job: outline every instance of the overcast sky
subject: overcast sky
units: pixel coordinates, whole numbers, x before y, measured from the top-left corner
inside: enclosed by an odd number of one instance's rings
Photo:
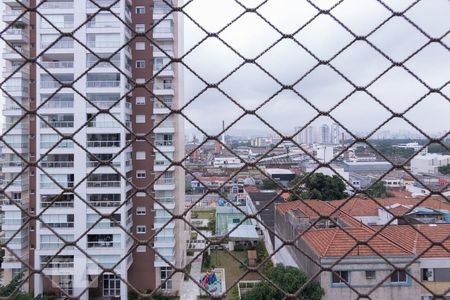
[[[255,14],[247,13],[224,31],[219,36],[246,58],[254,58],[280,38],[280,34]],[[283,84],[293,84],[318,62],[294,41],[284,39],[256,61]],[[246,64],[220,85],[227,94],[248,109],[254,109],[280,89],[279,85],[255,65]],[[429,90],[401,67],[395,67],[370,87],[369,91],[395,112],[402,113]],[[209,38],[186,57],[185,62],[207,82],[216,83],[242,63],[242,59],[216,38]],[[330,63],[357,85],[365,86],[390,66],[390,62],[363,41],[354,43]],[[295,39],[316,55],[319,59],[328,60],[353,40],[353,36],[328,15],[322,15],[295,35]],[[402,17],[394,17],[367,39],[395,61],[403,61],[429,40]],[[295,90],[306,98],[320,110],[329,110],[354,88],[328,66],[320,66],[295,86]],[[224,119],[226,126],[242,114],[242,110],[216,90],[208,90],[184,110],[190,119],[210,133],[218,133]],[[291,91],[284,91],[260,109],[257,113],[283,133],[291,134],[296,126],[303,126],[317,114],[315,110]],[[390,116],[389,112],[363,92],[357,92],[330,114],[350,130],[360,132],[371,131]],[[390,16],[390,12],[375,0],[347,0],[331,11],[333,15],[357,35],[366,35]],[[424,80],[431,88],[439,88],[450,79],[450,52],[440,44],[435,43],[427,46],[404,65]],[[295,0],[270,0],[257,11],[284,33],[291,35],[316,14],[317,10],[305,1]],[[217,32],[244,10],[233,0],[195,0],[184,10],[207,31]],[[450,0],[423,0],[405,15],[432,37],[440,37],[450,29]],[[431,95],[404,116],[430,134],[449,130],[450,103],[441,95]],[[246,117],[233,126],[231,133],[250,134],[271,130],[255,117]],[[185,47],[186,51],[198,43],[206,35],[192,21],[185,17]],[[206,86],[189,71],[185,73],[185,93],[187,102]],[[415,130],[404,121],[396,120],[386,125],[382,130]],[[401,0],[384,1],[395,11],[403,11],[414,1]],[[331,7],[338,1],[312,1],[324,10]],[[243,4],[253,8],[263,1],[244,1]],[[315,124],[332,123],[330,119],[322,118]],[[444,43],[450,47],[450,36],[446,36]],[[443,90],[450,97],[450,87]],[[193,128],[186,121],[188,133]]]
[[[316,55],[319,59],[328,60],[352,41],[353,36],[328,15],[321,15],[298,33],[296,31],[317,14],[317,9],[303,0],[270,0],[257,11],[282,32],[288,34],[296,33],[295,39]],[[247,109],[254,109],[280,90],[281,86],[254,64],[246,64],[219,85],[223,91]],[[254,13],[247,13],[221,33],[220,37],[245,58],[254,58],[280,38],[280,34]],[[284,39],[257,60],[259,64],[282,83],[290,85],[294,84],[318,62],[294,41]],[[214,83],[218,82],[242,63],[242,59],[216,38],[209,38],[193,50],[184,60],[193,70],[207,82]],[[295,90],[319,110],[328,110],[353,90],[352,86],[328,66],[320,66],[295,85]],[[402,112],[427,92],[427,88],[401,67],[395,67],[369,87],[369,91],[395,112]],[[390,66],[390,62],[363,41],[357,41],[330,63],[357,85],[366,85]],[[427,42],[427,38],[403,18],[395,16],[381,28],[369,36],[368,40],[396,61],[404,60]],[[257,111],[258,115],[284,134],[293,134],[294,127],[303,126],[316,116],[317,111],[291,91],[283,91]],[[227,127],[244,112],[214,88],[201,95],[185,109],[186,115],[209,134],[217,134],[221,129],[223,120]],[[390,116],[389,112],[363,92],[357,92],[330,114],[352,131],[359,132],[371,131]],[[366,35],[390,16],[390,12],[375,0],[346,0],[333,10],[332,14],[357,35]],[[450,51],[437,42],[429,45],[404,64],[432,88],[439,88],[450,79]],[[193,0],[184,10],[208,32],[217,32],[245,10],[233,0]],[[422,0],[405,15],[432,37],[439,38],[450,29],[450,0]],[[449,131],[450,102],[442,96],[435,94],[426,98],[406,115],[408,119],[430,134]],[[249,135],[273,132],[256,117],[246,116],[235,125],[228,133]],[[189,18],[184,18],[184,43],[186,52],[206,36]],[[190,72],[185,72],[185,97],[187,103],[206,86]],[[414,1],[409,0],[384,0],[394,11],[403,11]],[[382,130],[415,130],[404,121],[398,120],[387,124]],[[338,2],[333,0],[314,0],[315,5],[322,9],[328,9]],[[240,0],[242,4],[252,8],[258,6],[263,0]],[[320,118],[314,125],[333,122],[327,118]],[[193,133],[193,127],[186,121],[187,133]],[[450,48],[450,34],[442,40]],[[446,86],[442,91],[450,98],[450,87]]]

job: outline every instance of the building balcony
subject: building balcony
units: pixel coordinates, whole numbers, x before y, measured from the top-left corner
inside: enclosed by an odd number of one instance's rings
[[[46,104],[42,105],[40,109],[48,109],[73,108],[74,104],[74,101],[72,100],[66,101],[68,100],[55,100],[51,99],[48,101],[44,103]]]
[[[54,223],[46,221],[42,222],[44,223],[40,222],[41,223],[40,227],[42,228],[46,228],[51,227],[49,228],[59,229],[57,228],[63,229],[74,228],[74,222],[66,222]]]
[[[170,109],[174,107],[171,106],[174,104],[170,101],[164,101],[164,104],[163,104],[157,100],[154,100],[153,111],[154,114],[161,114],[165,115],[170,113]]]
[[[155,217],[154,220],[154,227],[157,229],[164,227],[165,228],[174,228],[175,226],[175,221],[169,221],[172,219],[169,217]]]
[[[156,254],[154,264],[155,267],[159,267],[170,266],[168,263],[163,260],[158,256]],[[172,256],[164,256],[164,258],[172,264],[174,265],[175,263],[175,258],[172,254]]]
[[[62,2],[50,2],[46,1],[39,6],[39,9],[52,9],[50,10],[57,9],[73,9],[74,7],[74,3],[72,2],[60,1]]]
[[[172,29],[168,28],[161,28],[155,27],[153,31],[153,38],[156,40],[174,40],[174,35]]]
[[[53,201],[55,202],[49,201],[41,201],[41,208],[47,208],[45,207],[56,208],[73,208],[74,206],[74,202],[72,201]]]
[[[94,168],[100,165],[101,165],[101,163],[97,161],[87,161],[86,163],[86,167],[89,168]],[[120,161],[113,161],[107,166],[108,168],[110,164],[111,165],[115,167],[120,167],[121,165]],[[105,167],[105,165],[101,166],[99,168]]]
[[[173,96],[175,95],[174,90],[172,85],[169,85],[155,84],[153,90],[154,94],[157,96]]]
[[[90,88],[111,88],[120,87],[120,81],[87,81],[87,87]]]
[[[50,80],[48,81],[41,81],[40,86],[41,88],[50,89],[56,89],[61,87],[61,83],[63,84],[70,84],[73,82],[71,81],[62,81],[62,79],[60,84],[58,81],[54,80]]]
[[[87,0],[86,5],[87,8],[90,9],[95,9],[97,10],[103,7],[107,8],[111,7],[112,4],[116,3],[112,8],[116,9],[120,8],[120,1],[118,2],[114,0]]]
[[[124,25],[119,21],[120,20],[114,18],[110,21],[89,21],[87,24],[87,28],[96,28],[94,29],[101,28],[119,28]]]
[[[166,171],[166,168],[168,172],[169,171],[173,171],[175,167],[173,166],[171,166],[168,170],[167,168],[171,165],[171,162],[168,160],[155,160],[154,163],[154,171],[163,172],[161,171]]]
[[[29,18],[28,13],[25,13],[22,17],[18,18],[19,16],[23,14],[23,11],[21,10],[4,10],[2,18],[3,22],[10,24],[12,23],[17,24],[25,25],[29,24]]]
[[[159,237],[157,236],[154,240],[154,247],[157,248],[171,248],[175,247],[175,238],[174,236],[168,237]]]
[[[8,6],[16,8],[21,7],[23,7],[22,4],[28,6],[29,6],[29,0],[18,0],[20,1],[14,0],[3,0],[3,3]]]
[[[90,188],[120,188],[120,181],[87,181],[87,187]]]
[[[120,141],[87,141],[87,147],[90,148],[105,148],[116,147],[120,147]]]
[[[29,96],[28,95],[29,89],[28,84],[24,83],[16,85],[6,85],[6,84],[3,86],[4,90],[14,98],[19,97],[25,98]]]
[[[114,120],[112,121],[89,121],[87,124],[87,128],[120,128],[121,126],[121,124]]]
[[[41,61],[41,65],[47,69],[70,69],[74,67],[74,61]]]
[[[3,173],[16,173],[21,171],[25,165],[26,164],[22,161],[6,161],[6,160],[0,165],[2,165],[2,169]]]
[[[173,152],[175,151],[174,142],[173,140],[154,140],[154,144],[160,151],[165,152]]]
[[[63,188],[71,188],[74,186],[74,182],[73,181],[69,181],[63,182],[55,180],[55,181],[59,183],[57,184],[54,182],[41,182],[40,184],[40,188],[43,189],[60,189],[60,185]]]
[[[29,70],[27,67],[20,68],[20,69],[17,67],[4,67],[3,70],[3,78],[9,77],[10,79],[15,78],[19,79],[28,80],[30,75]]]
[[[28,258],[28,255],[24,255],[20,257],[20,260],[16,256],[10,255],[3,257],[2,266],[3,269],[17,269],[22,268],[23,263],[20,261],[26,262],[27,262]]]
[[[119,201],[89,201],[88,203],[92,205],[93,207],[100,208],[104,208],[117,207],[122,203]]]
[[[51,50],[60,49],[73,49],[74,47],[74,41],[70,39],[71,40],[59,40],[55,43],[41,43],[40,48],[43,49],[47,49],[46,52]]]
[[[158,124],[155,120],[155,126],[156,126],[153,130],[154,133],[174,133],[175,131],[175,122],[171,120],[164,120],[163,122]]]
[[[47,120],[48,124],[42,121],[41,120],[40,127],[43,128],[50,128],[50,126],[57,128],[73,128],[74,126],[74,121],[48,121]]]
[[[3,127],[6,132],[7,129],[9,134],[19,133],[19,134],[23,132],[21,131],[28,131],[29,129],[29,124],[23,121],[21,122],[16,124],[15,122],[13,123],[5,123],[4,122]]]
[[[88,241],[87,243],[87,247],[90,248],[120,248],[121,243],[118,241],[110,241],[104,240],[106,241],[97,240],[99,241]]]
[[[68,260],[62,261],[64,260],[58,261],[57,258],[56,258],[49,262],[41,262],[41,268],[52,269],[70,269],[74,267],[74,263],[72,258],[72,260]]]
[[[175,189],[175,182],[174,178],[160,178],[154,182],[154,189],[157,190],[171,190]]]
[[[27,43],[29,40],[29,34],[27,30],[23,29],[13,28],[11,28],[4,32],[2,36],[6,41],[20,43]]]
[[[88,40],[87,45],[89,48],[106,48],[117,49],[123,46],[124,45],[117,41],[89,41]]]
[[[29,57],[29,50],[25,48],[19,47],[14,47],[14,49],[8,46],[6,47],[5,47],[2,53],[2,55],[5,60],[14,61],[23,61],[25,56],[26,59],[27,58]]]
[[[39,164],[44,168],[73,168],[74,166],[74,162],[72,161],[43,161]]]

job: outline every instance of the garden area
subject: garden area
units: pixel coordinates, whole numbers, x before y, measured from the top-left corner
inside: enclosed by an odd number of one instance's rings
[[[203,254],[202,272],[206,272],[208,269],[217,268],[225,268],[225,278],[226,288],[229,289],[246,271],[246,267],[242,264],[247,262],[247,249],[243,249],[240,251],[232,251],[231,253],[241,261],[241,264],[224,250],[212,250],[211,255]],[[267,257],[267,253],[263,243],[259,241],[254,250],[257,250],[257,263],[259,264],[263,259]],[[228,300],[232,300],[236,299],[237,293],[237,285],[229,291],[226,298]],[[256,273],[250,273],[240,280],[260,280],[261,276]],[[271,260],[263,266],[260,271],[265,273],[270,271],[272,267]]]

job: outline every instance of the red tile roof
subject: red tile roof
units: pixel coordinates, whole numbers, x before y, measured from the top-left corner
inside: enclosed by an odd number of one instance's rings
[[[332,217],[338,217],[350,226],[363,226],[362,223],[352,217],[343,211],[337,210],[335,213],[336,208],[332,206],[329,202],[320,200],[296,200],[298,201],[293,201],[277,204],[277,209],[283,214],[287,213],[286,212],[295,210],[301,212],[305,217],[312,218],[317,218],[321,216]]]
[[[228,177],[222,177],[215,176],[211,177],[201,177],[193,179],[193,181],[207,182],[211,182],[215,181],[224,182],[230,180],[230,178]]]
[[[343,256],[359,242],[367,241],[374,233],[374,231],[366,227],[355,227],[353,228],[345,228],[345,230],[338,228],[320,229],[307,231],[302,237],[302,238],[315,253],[320,257],[326,256],[331,257],[336,257]],[[374,256],[378,255],[377,252],[381,255],[412,255],[414,254],[410,249],[387,238],[380,234],[378,234],[369,241],[368,246],[364,245],[360,245],[354,248],[348,255],[351,256]]]
[[[244,186],[244,190],[248,193],[253,192],[259,192],[259,189],[255,186],[250,185],[248,186]]]
[[[390,206],[394,204],[420,206],[435,209],[441,209],[450,210],[450,203],[444,199],[440,197],[431,197],[426,200],[422,202],[420,201],[424,198],[393,198],[377,199],[376,198],[377,202],[369,198],[365,199],[359,198],[353,198],[349,200],[337,200],[329,201],[328,203],[335,207],[343,206],[340,209],[352,216],[377,216],[380,205],[384,207]]]

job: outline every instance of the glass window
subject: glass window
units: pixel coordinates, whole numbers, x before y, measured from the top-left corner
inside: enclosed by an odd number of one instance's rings
[[[407,275],[405,271],[403,270],[399,270],[401,271],[395,271],[391,274],[390,279],[391,282],[396,283],[402,283],[407,282]]]
[[[347,271],[334,271],[332,275],[332,283],[336,284],[340,284],[343,283],[348,282],[349,276],[349,272]]]

